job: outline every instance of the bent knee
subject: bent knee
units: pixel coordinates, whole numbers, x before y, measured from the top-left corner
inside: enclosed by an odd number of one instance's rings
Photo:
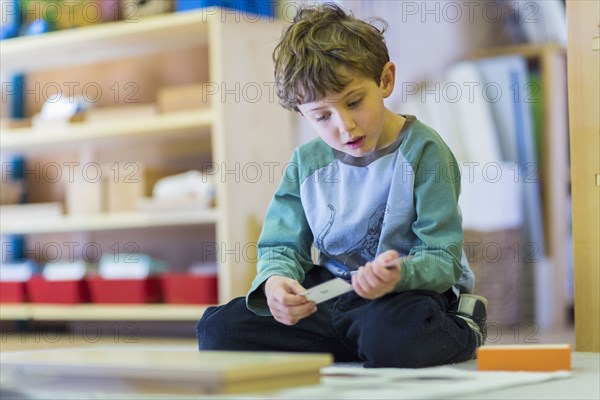
[[[421,331],[419,335],[396,336],[393,340],[388,339],[384,341],[370,341],[362,345],[360,349],[361,358],[365,361],[365,367],[376,368],[421,368],[430,367],[463,361],[470,359],[473,352],[473,342],[460,340],[446,331],[439,330],[435,331]]]
[[[218,344],[218,340],[215,339],[219,337],[220,324],[215,319],[210,317],[218,311],[218,307],[209,307],[201,318],[197,323],[195,329],[198,342],[198,346],[199,350],[217,350]]]
[[[209,307],[201,318],[197,323],[195,327],[199,350],[235,350],[237,347],[236,343],[239,335],[239,327],[237,323],[237,319],[231,307],[226,306]]]
[[[392,349],[386,348],[380,348],[368,349],[362,353],[362,357],[364,361],[364,366],[368,368],[421,368],[434,366],[440,364],[439,360],[435,357],[429,357],[429,352],[419,348],[419,346],[407,346],[405,347]]]
[[[422,328],[416,328],[405,331],[401,329],[395,332],[386,333],[385,337],[381,337],[381,333],[373,333],[370,338],[364,337],[360,347],[361,358],[365,361],[365,367],[378,368],[424,368],[444,364],[448,358],[446,352],[452,352],[453,341],[445,340],[443,330],[429,331]]]

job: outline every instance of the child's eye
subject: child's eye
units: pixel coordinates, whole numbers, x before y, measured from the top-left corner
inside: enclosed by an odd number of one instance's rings
[[[362,102],[362,98],[355,100],[349,103],[348,106],[352,108],[356,107],[357,106]]]
[[[323,114],[323,115],[316,117],[316,121],[319,122],[328,120],[330,116],[330,114]]]

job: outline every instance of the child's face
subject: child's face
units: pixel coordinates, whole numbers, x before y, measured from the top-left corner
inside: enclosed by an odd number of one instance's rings
[[[321,100],[297,106],[301,112],[315,129],[317,133],[330,147],[356,157],[362,157],[391,143],[398,132],[390,132],[388,128],[390,124],[386,124],[388,116],[383,100],[390,95],[393,88],[394,68],[392,63],[387,63],[379,85],[371,78],[360,77],[350,73],[346,74],[352,78],[351,82],[346,86],[342,92],[332,94]]]

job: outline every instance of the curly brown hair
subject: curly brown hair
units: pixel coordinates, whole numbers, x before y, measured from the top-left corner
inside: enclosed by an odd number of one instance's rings
[[[374,79],[379,86],[383,66],[389,61],[389,54],[383,35],[388,25],[383,19],[374,18],[384,25],[379,29],[370,23],[357,19],[351,13],[347,13],[334,3],[326,3],[314,7],[300,8],[293,21],[284,31],[281,39],[273,53],[275,65],[275,77],[280,104],[287,109],[299,111],[297,105],[321,100],[331,93],[340,93],[351,80],[344,70],[362,77]]]

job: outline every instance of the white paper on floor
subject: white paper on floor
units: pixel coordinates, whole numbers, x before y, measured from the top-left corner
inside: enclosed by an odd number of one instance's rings
[[[458,398],[469,395],[488,392],[500,389],[570,377],[572,373],[568,371],[548,372],[501,372],[466,370],[447,366],[419,369],[397,369],[393,368],[367,369],[355,366],[346,367],[334,366],[321,369],[321,383],[317,385],[303,386],[266,393],[248,394],[200,396],[209,399],[234,399],[238,400],[277,399],[383,399],[435,399]],[[6,393],[8,399],[47,400],[51,399],[62,400],[152,400],[164,399],[166,394],[133,393],[122,387],[123,392],[111,393],[93,390],[71,392],[46,390],[42,391],[34,389],[18,393]],[[198,395],[177,395],[167,396],[170,400],[180,400],[197,399]]]
[[[321,384],[290,389],[277,392],[266,397],[276,399],[305,398],[349,399],[432,399],[455,398],[469,394],[488,392],[493,390],[527,384],[537,383],[571,376],[570,372],[566,371],[550,372],[507,372],[485,371],[470,371],[462,370],[451,367],[438,367],[419,369],[398,369],[392,368],[370,369],[347,367],[328,367],[321,370],[322,376]]]

